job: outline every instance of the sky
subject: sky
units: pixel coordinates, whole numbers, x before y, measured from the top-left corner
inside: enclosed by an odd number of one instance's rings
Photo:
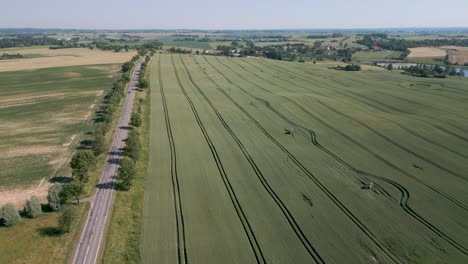
[[[195,1],[183,0],[172,1],[148,0],[81,0],[77,1],[63,0],[2,0],[0,20],[0,28],[55,28],[78,29],[293,29],[336,28],[388,28],[411,27],[468,27],[468,0],[452,0],[448,1],[432,0],[390,0],[386,1],[368,0],[241,0],[232,1],[212,0],[199,0]]]

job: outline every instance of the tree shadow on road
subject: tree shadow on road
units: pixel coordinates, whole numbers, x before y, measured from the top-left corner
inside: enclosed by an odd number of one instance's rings
[[[116,165],[120,164],[121,159],[117,158],[112,158],[107,161],[107,162],[111,164],[118,164]]]
[[[109,154],[107,155],[112,155],[122,157],[120,156],[124,156],[124,155],[123,151],[111,151],[107,153]]]
[[[101,189],[113,189],[115,188],[115,184],[114,186],[113,182],[108,182],[104,183],[100,183],[96,185],[96,188]]]

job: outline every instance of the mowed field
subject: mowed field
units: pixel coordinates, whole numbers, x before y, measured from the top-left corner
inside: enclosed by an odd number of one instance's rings
[[[416,78],[389,71],[344,72],[327,69],[326,65],[303,64],[251,58],[243,59],[208,56],[162,55],[153,57],[151,69],[151,114],[150,151],[141,246],[142,263],[468,263],[468,161],[468,88],[466,80],[455,78],[441,80]],[[371,183],[373,189],[365,189]],[[285,133],[286,128],[294,133]]]
[[[0,168],[0,204],[8,202],[21,203],[31,195],[45,196],[51,175],[68,176],[68,168],[66,163],[72,153],[84,138],[84,133],[91,129],[93,114],[105,91],[111,87],[113,81],[118,77],[119,66],[114,64],[79,66],[40,69],[27,71],[0,72],[1,83],[0,88]]]

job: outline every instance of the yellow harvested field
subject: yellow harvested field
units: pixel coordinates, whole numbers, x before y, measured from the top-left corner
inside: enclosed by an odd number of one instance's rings
[[[131,59],[136,53],[135,51],[127,52],[118,52],[95,50],[84,48],[62,49],[54,50],[47,48],[32,48],[30,49],[23,49],[15,51],[15,53],[19,53],[23,55],[34,55],[42,57],[33,58],[17,59],[0,61],[0,72],[10,71],[27,70],[54,67],[85,65],[104,64],[123,63]],[[8,52],[10,51],[0,49],[0,53]]]
[[[450,62],[454,64],[457,63],[461,65],[468,63],[468,47],[449,46],[445,46],[441,48],[446,48],[449,55],[449,58]]]
[[[446,55],[446,50],[440,48],[430,47],[419,47],[417,48],[410,48],[410,53],[408,56],[409,58],[424,57],[442,57]]]
[[[451,46],[443,46],[440,48],[446,49],[455,50],[459,51],[468,52],[468,47]]]

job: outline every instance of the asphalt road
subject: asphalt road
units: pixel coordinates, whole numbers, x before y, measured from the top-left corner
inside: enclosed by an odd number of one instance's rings
[[[129,123],[136,92],[136,86],[138,83],[138,76],[143,59],[137,65],[133,74],[129,89],[127,94],[114,138],[107,158],[107,162],[101,176],[97,191],[94,197],[91,201],[91,206],[79,243],[75,249],[73,263],[81,264],[96,263],[102,241],[103,235],[107,221],[110,208],[112,204],[112,198],[116,174],[119,166],[119,161],[122,157],[124,142],[128,132],[127,128]]]

